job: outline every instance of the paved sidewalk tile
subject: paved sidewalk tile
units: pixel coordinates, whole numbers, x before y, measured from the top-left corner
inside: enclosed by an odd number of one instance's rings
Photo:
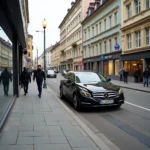
[[[50,144],[50,141],[48,136],[43,136],[45,137],[34,137],[34,144]]]
[[[33,145],[33,137],[18,137],[17,141],[17,145]]]
[[[53,144],[68,144],[68,142],[65,136],[49,136],[50,138],[50,142]]]
[[[34,150],[33,147],[33,145],[13,145],[9,146],[11,145],[5,146],[7,145],[3,146],[0,145],[0,150]]]
[[[40,144],[35,144],[35,150],[72,150],[70,146],[68,145],[70,144],[42,144],[38,145]]]

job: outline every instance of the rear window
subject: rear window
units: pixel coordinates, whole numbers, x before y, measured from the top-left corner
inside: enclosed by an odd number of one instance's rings
[[[48,73],[54,73],[54,71],[52,70],[48,70]]]

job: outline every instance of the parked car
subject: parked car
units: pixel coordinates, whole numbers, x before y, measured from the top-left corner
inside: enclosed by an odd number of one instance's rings
[[[48,70],[47,73],[47,78],[56,78],[57,76],[55,72],[53,71],[55,70]]]
[[[65,97],[69,99],[73,104],[73,105],[76,110],[80,110],[83,107],[98,107],[111,106],[115,106],[120,107],[124,102],[124,94],[121,88],[111,83],[111,79],[106,79],[100,74],[99,74],[92,72],[72,72],[66,74],[65,79],[61,80],[60,83],[60,98],[62,99]]]
[[[58,70],[56,69],[53,70],[55,71],[53,72],[58,73]]]
[[[62,76],[64,76],[68,73],[66,72],[70,72],[68,70],[64,70],[61,72]]]

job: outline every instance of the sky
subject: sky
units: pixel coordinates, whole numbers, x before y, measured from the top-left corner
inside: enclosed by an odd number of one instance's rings
[[[67,9],[71,7],[71,4],[72,0],[29,0],[29,15],[30,21],[29,25],[28,30],[31,35],[33,35],[33,44],[34,48],[33,53],[33,60],[36,56],[36,48],[38,48],[39,52],[39,54],[40,56],[43,52],[43,33],[41,32],[36,32],[36,30],[38,30],[43,31],[42,22],[44,18],[45,18],[47,22],[46,35],[46,47],[51,47],[49,46],[53,45],[60,40],[60,31],[58,27],[63,19],[67,13]]]

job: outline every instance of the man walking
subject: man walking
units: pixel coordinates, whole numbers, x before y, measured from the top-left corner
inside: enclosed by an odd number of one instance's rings
[[[3,72],[1,74],[1,82],[3,83],[4,91],[4,95],[7,96],[8,96],[9,86],[9,80],[12,81],[12,77],[11,74],[7,69],[6,67]]]
[[[24,87],[24,94],[25,96],[28,92],[28,87],[29,81],[31,84],[31,79],[30,75],[27,70],[25,66],[24,68],[24,70],[21,74],[21,78],[20,76],[21,85],[22,83]]]
[[[122,81],[123,77],[123,70],[125,70],[121,68],[119,73],[120,75],[120,81]]]
[[[140,73],[139,69],[137,68],[134,74],[136,84],[139,80],[140,74]]]
[[[148,69],[147,67],[143,73],[144,81],[144,88],[146,84],[148,88],[149,87],[148,84],[148,82],[150,74],[148,70]]]
[[[38,95],[40,99],[42,92],[42,87],[43,79],[46,80],[44,71],[41,70],[41,65],[38,65],[38,67],[37,72],[36,70],[33,77],[33,81],[34,81],[36,77],[37,86],[38,86],[39,95]]]
[[[124,79],[124,83],[128,83],[128,72],[126,68],[123,72]]]

